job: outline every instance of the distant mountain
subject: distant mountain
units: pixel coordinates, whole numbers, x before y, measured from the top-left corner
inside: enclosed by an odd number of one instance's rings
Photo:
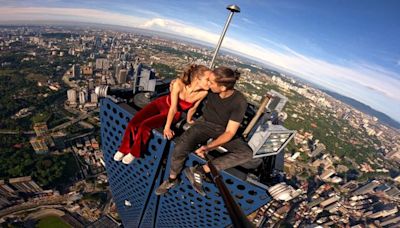
[[[358,101],[353,99],[339,94],[331,91],[322,89],[324,92],[337,99],[351,106],[360,111],[370,115],[378,118],[380,122],[400,130],[400,123],[385,114],[374,109],[369,106],[362,103]]]

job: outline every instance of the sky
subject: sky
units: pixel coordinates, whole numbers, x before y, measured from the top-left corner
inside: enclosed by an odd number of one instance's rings
[[[187,0],[179,1],[170,0],[132,1],[115,0],[111,1],[97,0],[46,0],[42,1],[32,0],[28,1],[0,0],[0,24],[18,20],[29,21],[74,21],[121,25],[175,34],[215,45],[218,39],[229,12],[225,9],[227,5],[236,4],[241,8],[241,12],[234,15],[222,47],[292,73],[299,77],[364,103],[400,122],[400,12],[400,1],[392,0],[379,1],[373,0],[333,1],[306,0],[300,1],[271,0],[255,1],[245,0],[233,1],[217,0],[191,1]]]

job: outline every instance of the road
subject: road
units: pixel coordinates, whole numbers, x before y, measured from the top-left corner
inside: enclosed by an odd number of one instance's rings
[[[33,131],[21,131],[23,132],[19,131],[11,130],[0,129],[0,134],[10,134],[15,135],[22,134],[29,135],[33,135],[36,133]]]
[[[93,112],[90,112],[86,114],[84,114],[67,122],[57,126],[49,130],[50,132],[54,132],[65,128],[78,122],[87,118],[91,116],[95,111],[91,111]]]
[[[59,205],[68,201],[68,197],[64,196],[56,196],[55,198],[49,199],[31,202],[28,202],[20,204],[10,207],[4,209],[0,211],[0,218],[1,218],[10,214],[12,214],[18,212],[27,210],[41,206],[50,205]]]
[[[58,131],[76,123],[85,119],[89,117],[94,113],[97,111],[93,111],[82,115],[67,122],[59,125],[51,129],[49,129],[49,132],[53,132]],[[22,134],[20,133],[27,135],[35,135],[35,132],[33,131],[26,131],[20,132],[22,131],[12,130],[0,129],[0,134],[15,134],[13,135]]]

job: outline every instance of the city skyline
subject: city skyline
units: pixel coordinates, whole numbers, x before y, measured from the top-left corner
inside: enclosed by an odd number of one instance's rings
[[[205,197],[201,196],[191,185],[190,179],[183,177],[181,183],[162,197],[155,194],[158,184],[169,177],[168,170],[176,140],[168,142],[162,135],[161,129],[153,129],[152,136],[142,157],[129,165],[113,160],[127,123],[138,110],[149,102],[146,92],[151,90],[154,98],[165,95],[169,80],[176,78],[180,70],[191,63],[206,64],[214,50],[188,41],[185,37],[124,27],[87,23],[44,21],[0,26],[0,84],[2,93],[0,119],[1,130],[0,166],[0,224],[19,226],[40,226],[49,222],[79,227],[118,227],[122,224],[126,227],[191,227],[195,224],[210,227],[225,227],[232,222],[218,183],[204,183]],[[259,61],[254,65],[235,53],[218,56],[218,64],[240,69],[241,75],[235,86],[250,103],[240,127],[248,130],[256,107],[267,91],[280,99],[273,98],[267,109],[277,111],[284,110],[288,115],[273,121],[276,115],[263,115],[247,136],[249,146],[258,139],[264,145],[259,149],[254,147],[253,155],[267,155],[260,165],[249,162],[244,166],[220,171],[220,179],[251,223],[258,227],[288,225],[303,227],[308,225],[333,226],[397,226],[400,221],[400,137],[398,130],[387,126],[382,116],[380,121],[372,114],[352,106],[317,86],[285,76],[268,66],[261,70]],[[205,161],[190,152],[186,167]],[[271,142],[276,146],[287,147],[278,153],[267,151]],[[176,126],[176,138],[185,133],[183,124]],[[213,150],[212,155],[218,156],[218,152]],[[286,134],[295,130],[296,135]]]
[[[301,5],[295,2],[284,2],[250,3],[239,1],[242,12],[234,18],[222,47],[290,72],[307,80],[357,100],[400,121],[400,54],[395,42],[398,32],[395,22],[399,19],[395,9],[400,5],[394,1],[381,4],[370,2],[356,2],[341,4],[340,2],[325,4],[310,1],[306,4]],[[97,1],[95,6],[93,1],[80,2],[76,1],[32,1],[25,3],[10,1],[2,1],[0,23],[22,20],[37,21],[41,20],[90,22],[128,26],[170,33],[213,44],[217,42],[228,12],[223,8],[232,2],[227,1],[209,2],[168,2],[168,6],[160,1],[127,3],[120,1]]]

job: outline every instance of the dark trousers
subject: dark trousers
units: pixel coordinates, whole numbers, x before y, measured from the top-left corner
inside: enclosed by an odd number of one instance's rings
[[[186,159],[190,153],[195,151],[198,147],[199,144],[204,145],[211,138],[216,139],[220,135],[225,132],[225,127],[200,119],[177,139],[172,156],[171,170],[171,174],[176,175],[181,172]],[[235,138],[222,146],[228,150],[229,152],[221,154],[222,155],[211,160],[212,164],[219,170],[223,170],[243,164],[251,160],[253,155],[252,150],[241,138]]]

